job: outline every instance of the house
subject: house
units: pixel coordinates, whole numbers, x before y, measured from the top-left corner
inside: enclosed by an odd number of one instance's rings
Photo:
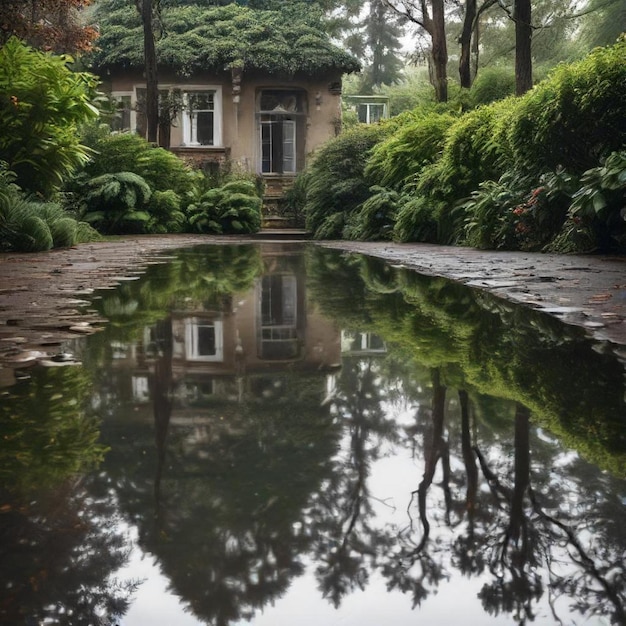
[[[316,149],[339,132],[341,121],[341,94],[342,74],[360,69],[356,60],[331,44],[326,34],[307,24],[285,20],[285,11],[256,11],[234,4],[221,7],[199,9],[190,18],[188,10],[170,13],[163,18],[177,24],[157,46],[161,108],[159,143],[195,165],[207,169],[226,166],[260,175],[266,184],[265,211],[279,212],[280,199]],[[146,85],[141,44],[133,45],[130,39],[138,36],[139,26],[125,30],[125,39],[120,41],[116,30],[107,31],[105,22],[101,29],[100,51],[94,60],[94,68],[118,104],[117,129],[134,131],[144,135],[146,131],[144,107]],[[258,39],[259,29],[265,29],[265,38]]]

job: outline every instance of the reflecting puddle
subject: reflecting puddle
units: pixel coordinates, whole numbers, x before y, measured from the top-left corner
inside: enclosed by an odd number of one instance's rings
[[[10,624],[162,624],[349,625],[469,623],[476,624],[624,624],[626,531],[624,365],[607,345],[590,342],[581,330],[442,279],[420,276],[369,258],[275,243],[261,246],[219,246],[180,251],[169,264],[150,267],[146,275],[94,300],[94,307],[111,321],[105,331],[66,346],[80,362],[67,367],[28,368],[0,396],[1,471],[0,531],[2,535],[0,622]]]

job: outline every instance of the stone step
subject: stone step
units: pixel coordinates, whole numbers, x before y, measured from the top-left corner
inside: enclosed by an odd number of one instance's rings
[[[291,228],[267,228],[263,227],[259,232],[252,234],[252,238],[257,239],[282,240],[286,241],[297,240],[305,240],[310,239],[311,233],[305,229]]]

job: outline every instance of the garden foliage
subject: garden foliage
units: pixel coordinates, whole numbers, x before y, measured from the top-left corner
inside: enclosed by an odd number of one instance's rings
[[[365,175],[365,167],[371,150],[387,133],[385,125],[360,125],[328,142],[316,155],[307,176],[307,188],[305,209],[307,228],[312,231],[315,237],[320,239],[341,238],[344,228],[351,213],[359,210],[361,204],[371,195],[369,190],[370,184]]]
[[[211,234],[246,234],[258,231],[261,224],[261,209],[262,201],[259,195],[257,187],[253,181],[241,179],[234,179],[220,187],[210,188],[202,192],[202,189],[190,192],[191,201],[188,207],[188,218],[192,231]]]
[[[496,100],[455,117],[449,113],[418,112],[398,117],[396,121],[370,129],[356,127],[324,148],[307,172],[307,222],[315,237],[389,238],[404,241],[432,241],[481,247],[565,252],[626,249],[624,195],[626,188],[626,163],[624,152],[626,134],[626,38],[613,46],[597,49],[580,62],[557,67],[552,74],[524,96],[498,99],[509,90],[502,76],[493,93],[479,82],[470,96],[478,101]]]
[[[72,71],[69,67],[73,60],[66,56],[57,56],[32,49],[15,38],[11,38],[0,50],[0,160],[6,162],[8,168],[16,174],[19,186],[27,192],[34,192],[48,198],[61,187],[66,177],[87,161],[89,153],[88,149],[80,144],[78,130],[80,125],[96,117],[98,113],[92,102],[95,98],[97,79],[90,74]]]
[[[35,252],[48,250],[54,247],[69,247],[81,242],[90,241],[98,238],[97,233],[88,224],[76,220],[57,203],[28,199],[15,183],[15,173],[7,171],[3,165],[0,169],[0,252]]]

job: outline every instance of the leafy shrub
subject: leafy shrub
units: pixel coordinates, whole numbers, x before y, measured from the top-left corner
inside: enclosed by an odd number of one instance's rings
[[[400,190],[418,174],[423,166],[433,162],[439,155],[444,145],[446,134],[454,121],[454,117],[448,113],[428,113],[413,116],[412,120],[398,128],[395,132],[375,146],[372,150],[365,169],[365,176],[376,180],[378,184]]]
[[[470,90],[470,102],[471,106],[476,107],[490,103],[495,101],[504,99],[515,94],[515,75],[514,68],[510,67],[488,67],[480,70]]]
[[[385,123],[374,125],[360,125],[331,140],[319,150],[308,169],[306,195],[306,225],[315,238],[340,238],[348,217],[353,212],[370,196],[370,184],[363,173],[366,165],[370,149],[388,133]]]
[[[481,182],[478,189],[472,192],[471,197],[459,207],[464,211],[465,226],[462,241],[468,245],[479,248],[491,249],[498,248],[513,248],[514,238],[510,221],[507,217],[521,201],[521,193],[512,187],[510,178],[505,176],[497,182],[489,180]]]
[[[456,121],[448,133],[441,160],[441,181],[445,186],[449,185],[454,195],[451,200],[457,199],[474,189],[484,180],[498,180],[509,164],[509,151],[503,129],[507,127],[515,113],[517,100],[507,99],[470,111]]]
[[[581,244],[585,246],[584,251],[600,249],[606,251],[618,251],[622,252],[626,250],[626,151],[619,151],[611,154],[600,166],[587,170],[580,178],[580,187],[572,196],[572,201],[567,214],[568,219],[557,242],[553,244],[553,248],[569,251]]]
[[[261,210],[262,202],[255,184],[248,180],[233,180],[220,187],[210,189],[194,194],[191,190],[192,201],[187,208],[189,222],[193,230],[202,233],[209,233],[224,234],[235,233],[239,234],[257,232],[261,224]]]
[[[185,213],[181,209],[181,199],[179,195],[172,190],[162,191],[157,190],[152,193],[147,207],[150,215],[150,221],[147,227],[147,231],[151,233],[174,233],[181,232],[185,229],[186,219]]]
[[[147,232],[147,225],[151,218],[147,210],[147,204],[152,194],[149,185],[139,176],[131,172],[118,172],[110,174],[104,174],[91,179],[86,182],[82,191],[82,202],[85,208],[82,218],[89,223],[94,225],[98,231],[104,234],[124,234],[130,232],[138,233]]]
[[[78,129],[79,125],[97,116],[97,109],[90,103],[95,95],[97,79],[90,74],[70,71],[68,64],[72,60],[68,57],[47,54],[28,47],[15,38],[11,39],[0,48],[0,157],[16,175],[18,184],[26,191],[39,193],[49,198],[76,169],[88,160],[88,150],[79,141]]]
[[[601,158],[621,149],[626,141],[626,45],[626,41],[621,41],[612,47],[595,49],[584,59],[576,63],[558,66],[547,79],[538,85],[522,99],[516,116],[512,120],[509,137],[517,169],[536,174],[561,167],[575,174],[580,174],[587,169],[597,166]]]
[[[141,137],[133,133],[119,133],[97,138],[93,148],[96,154],[85,168],[85,173],[92,177],[97,177],[104,174],[112,174],[124,171],[133,173],[143,178],[152,191],[163,191],[172,190],[182,197],[186,192],[192,180],[191,171],[184,162],[171,152],[163,148],[155,147]]]
[[[0,251],[27,252],[34,252],[45,251],[55,247],[69,247],[81,242],[90,241],[98,239],[97,232],[69,216],[62,207],[54,203],[46,203],[27,200],[17,193],[9,194],[0,194]]]
[[[359,209],[350,215],[343,234],[346,239],[367,241],[372,240],[390,239],[396,215],[399,196],[398,192],[379,186],[374,186],[369,190],[374,194],[363,203]]]
[[[397,241],[404,242],[412,241],[437,243],[437,221],[433,207],[424,196],[412,196],[405,195],[400,199],[397,218],[393,231],[393,239]]]

